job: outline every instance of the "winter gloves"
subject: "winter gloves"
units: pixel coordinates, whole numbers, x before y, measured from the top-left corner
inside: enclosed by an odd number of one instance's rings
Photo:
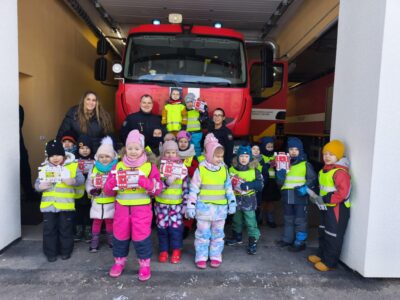
[[[307,186],[305,185],[301,185],[303,186],[299,186],[295,187],[295,192],[299,197],[303,197],[307,195]]]
[[[90,190],[90,195],[93,196],[98,196],[100,195],[102,190],[98,188],[94,188]]]

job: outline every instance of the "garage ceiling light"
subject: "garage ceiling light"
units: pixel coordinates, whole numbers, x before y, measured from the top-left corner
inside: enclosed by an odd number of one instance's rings
[[[160,25],[161,24],[160,20],[156,19],[153,19],[152,22],[153,25]]]

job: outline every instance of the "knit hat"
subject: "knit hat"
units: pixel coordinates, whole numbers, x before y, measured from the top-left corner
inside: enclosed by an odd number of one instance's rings
[[[56,155],[66,156],[65,155],[65,151],[63,147],[62,143],[56,140],[50,140],[50,141],[46,143],[45,154],[49,157]]]
[[[98,161],[98,156],[102,154],[110,156],[113,160],[114,159],[117,157],[117,154],[113,146],[113,141],[110,136],[105,136],[101,141],[101,143],[94,157],[96,161],[97,159]]]
[[[195,94],[191,93],[189,93],[185,96],[184,101],[185,99],[185,103],[192,102],[193,102],[197,99],[196,98]]]
[[[78,147],[81,147],[86,146],[92,150],[92,139],[87,135],[82,135],[78,138],[77,143]]]
[[[214,135],[213,133],[209,133],[205,138],[204,142],[205,154],[206,159],[208,162],[212,162],[214,154],[215,149],[219,147],[224,147],[220,144],[219,144],[218,140]]]
[[[75,144],[77,144],[77,138],[75,133],[71,130],[67,130],[67,132],[66,130],[62,136],[61,141],[62,142],[66,140],[69,140]]]
[[[136,129],[131,131],[130,131],[126,140],[125,146],[127,147],[128,145],[132,143],[136,143],[138,144],[144,149],[145,142],[144,141],[144,136]]]
[[[302,141],[299,138],[295,137],[289,137],[288,140],[287,145],[288,149],[291,148],[296,148],[300,151],[298,152],[303,152],[304,150]]]
[[[176,139],[175,135],[171,133],[167,133],[164,137],[164,141],[166,141],[171,140],[176,141]]]
[[[339,140],[332,140],[324,146],[322,152],[326,152],[327,151],[335,155],[339,161],[343,156],[344,156],[345,148],[344,144]]]
[[[162,146],[162,152],[161,156],[164,157],[166,151],[173,150],[175,150],[178,154],[179,148],[178,150],[178,145],[175,141],[169,140],[171,141],[166,141]]]
[[[252,159],[252,154],[251,147],[247,145],[246,146],[244,145],[240,145],[237,151],[237,156],[239,159],[240,155],[246,154],[249,155],[250,162]]]
[[[260,139],[261,146],[262,144],[265,147],[266,144],[270,143],[274,143],[275,139],[273,137],[269,136],[266,136]]]
[[[186,138],[189,142],[191,139],[191,134],[186,131],[182,130],[178,132],[177,137],[176,135],[177,141],[178,141],[183,138]]]

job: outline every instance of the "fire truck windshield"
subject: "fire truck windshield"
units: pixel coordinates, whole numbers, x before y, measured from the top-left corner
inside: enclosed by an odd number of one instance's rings
[[[124,70],[124,77],[127,82],[145,82],[159,84],[164,82],[167,83],[173,82],[177,84],[219,86],[227,86],[234,87],[245,86],[247,77],[246,59],[243,44],[240,40],[219,37],[201,36],[191,35],[187,36],[167,35],[134,35],[129,38],[125,57]]]

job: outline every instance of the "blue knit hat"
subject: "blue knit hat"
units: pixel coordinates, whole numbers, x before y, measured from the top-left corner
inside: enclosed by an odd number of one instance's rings
[[[300,153],[304,152],[303,144],[301,140],[299,138],[295,137],[289,137],[288,140],[287,145],[288,149],[291,148],[296,148],[298,149]]]
[[[237,151],[237,157],[238,157],[243,154],[245,154],[249,155],[250,161],[252,160],[252,154],[251,147],[249,145],[243,146],[245,145],[240,145]]]
[[[274,143],[275,139],[273,137],[269,136],[266,136],[260,139],[261,146],[262,145],[264,145],[264,148],[266,144],[270,143]]]

